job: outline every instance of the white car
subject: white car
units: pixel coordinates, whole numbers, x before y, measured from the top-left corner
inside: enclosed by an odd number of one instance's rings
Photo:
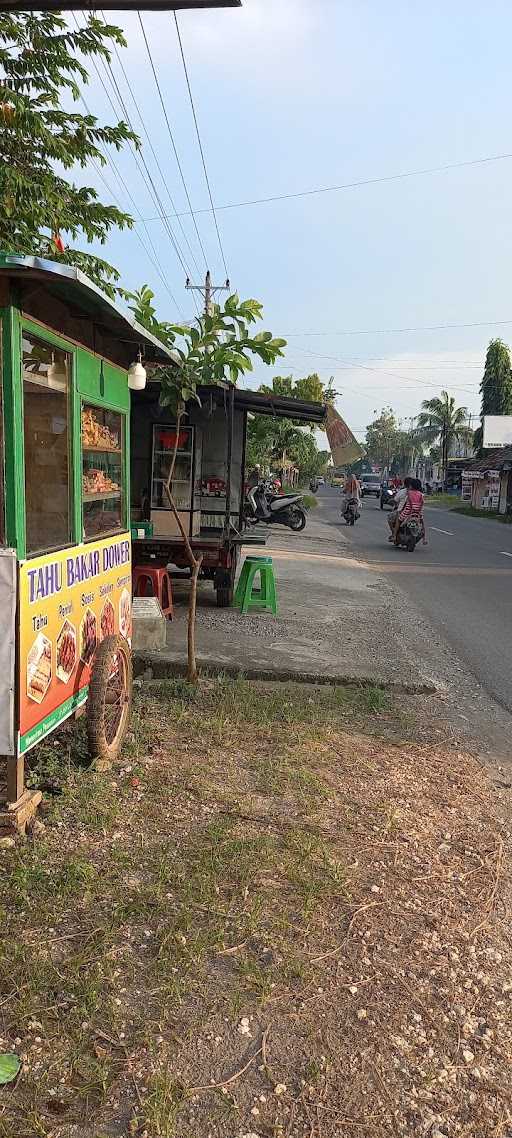
[[[370,473],[370,474],[361,474],[361,493],[363,497],[367,495],[374,495],[378,498],[380,495],[382,476],[379,474]]]

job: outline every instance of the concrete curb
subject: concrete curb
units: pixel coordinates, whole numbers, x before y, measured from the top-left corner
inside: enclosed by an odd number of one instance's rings
[[[386,681],[374,676],[355,676],[344,673],[314,673],[291,671],[281,671],[277,674],[273,669],[258,668],[241,668],[198,658],[197,663],[202,677],[221,676],[280,683],[291,682],[319,685],[335,684],[341,686],[364,687],[375,686],[390,692],[416,694],[435,694],[444,689],[431,682],[408,683],[396,681]],[[156,681],[174,677],[186,677],[186,664],[178,660],[161,659],[152,654],[135,654],[133,659],[134,677],[138,679]]]

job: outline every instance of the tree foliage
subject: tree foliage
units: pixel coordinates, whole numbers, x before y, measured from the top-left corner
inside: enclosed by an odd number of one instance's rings
[[[241,301],[236,293],[228,297],[223,307],[213,304],[209,314],[199,316],[192,325],[174,325],[157,318],[152,290],[146,285],[136,292],[123,292],[137,320],[175,353],[176,366],[160,369],[158,373],[161,383],[160,403],[177,414],[187,401],[193,398],[198,399],[197,388],[205,384],[217,384],[227,381],[236,383],[241,376],[253,369],[252,356],[256,357],[269,366],[283,353],[286,341],[265,330],[251,335],[250,326],[262,319],[262,305],[254,299]]]
[[[474,437],[474,444],[476,452],[483,454],[483,420],[485,415],[512,415],[512,372],[509,348],[500,338],[490,341],[486,356],[484,374],[480,385],[481,399],[481,425],[476,431]]]
[[[248,423],[246,463],[249,468],[258,463],[265,467],[281,468],[284,454],[299,469],[302,477],[309,478],[324,472],[330,459],[330,452],[319,450],[314,437],[315,426],[301,423],[291,418],[256,415]],[[292,376],[274,376],[271,385],[261,385],[258,390],[262,393],[320,403],[331,402],[334,398],[331,381],[325,386],[316,372],[295,381]]]
[[[0,13],[0,248],[7,252],[50,257],[82,268],[102,289],[114,296],[119,273],[101,258],[76,247],[60,249],[54,245],[53,235],[63,235],[66,241],[104,244],[111,229],[131,227],[134,220],[115,206],[102,204],[94,187],[79,186],[61,174],[76,165],[84,168],[93,160],[102,166],[106,161],[103,146],[114,146],[118,151],[128,139],[138,144],[138,140],[123,121],[111,126],[100,126],[95,116],[68,111],[63,105],[63,99],[70,94],[75,102],[88,81],[87,71],[80,58],[110,57],[109,44],[126,45],[121,30],[89,14],[85,28],[71,30],[59,13]]]
[[[367,426],[365,448],[367,459],[373,463],[393,474],[403,474],[413,465],[414,459],[421,449],[420,443],[412,431],[405,431],[400,427],[392,408],[386,406],[374,421]]]
[[[422,402],[422,409],[418,417],[416,434],[423,443],[431,446],[439,442],[441,453],[441,462],[443,479],[446,475],[447,465],[450,448],[454,441],[472,442],[473,433],[467,425],[468,413],[466,406],[457,407],[453,396],[449,395],[447,391],[442,391],[441,396],[437,396]]]

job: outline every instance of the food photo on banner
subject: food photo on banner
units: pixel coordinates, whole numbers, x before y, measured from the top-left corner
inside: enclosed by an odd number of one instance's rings
[[[19,657],[19,752],[24,753],[86,700],[95,648],[105,637],[119,633],[131,643],[131,547],[129,534],[122,534],[115,537],[31,559],[20,566],[19,591],[20,646]]]

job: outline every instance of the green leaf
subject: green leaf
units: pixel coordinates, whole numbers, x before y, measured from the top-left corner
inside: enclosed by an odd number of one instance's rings
[[[8,1052],[6,1053],[0,1053],[0,1085],[4,1085],[14,1080],[20,1070],[21,1062],[19,1058],[15,1053]]]

